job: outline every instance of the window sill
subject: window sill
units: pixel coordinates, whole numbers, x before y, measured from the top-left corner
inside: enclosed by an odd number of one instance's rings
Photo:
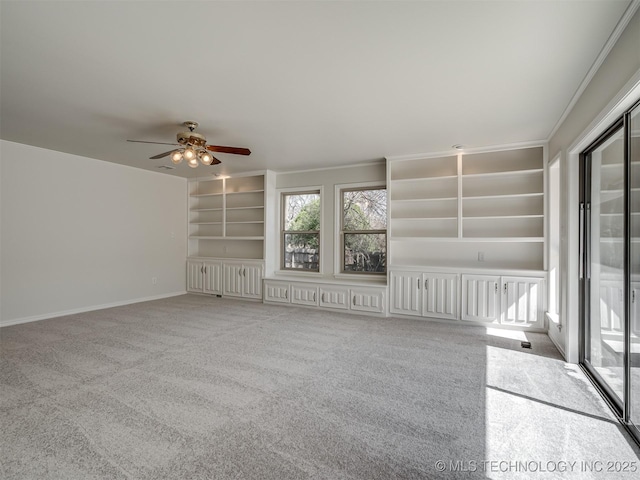
[[[309,271],[285,270],[277,270],[274,272],[275,276],[295,276],[311,278],[315,278],[323,276],[321,272]]]
[[[386,285],[387,281],[387,274],[354,274],[340,273],[338,274],[334,274],[333,277],[338,280],[344,281],[348,281],[354,283],[360,283],[367,284],[365,283],[376,284],[382,284]]]

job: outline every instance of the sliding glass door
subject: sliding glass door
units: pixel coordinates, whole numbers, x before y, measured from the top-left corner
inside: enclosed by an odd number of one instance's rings
[[[629,131],[630,191],[629,207],[630,211],[630,312],[630,343],[629,356],[630,370],[629,374],[630,392],[630,420],[636,427],[640,429],[640,105],[630,112]]]
[[[640,391],[640,285],[640,106],[636,105],[613,125],[581,155],[581,215],[581,363],[623,422],[640,437]]]

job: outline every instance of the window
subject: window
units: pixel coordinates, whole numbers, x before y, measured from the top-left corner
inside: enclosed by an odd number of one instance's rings
[[[351,188],[341,190],[341,269],[343,273],[373,273],[382,274],[386,272],[387,216],[387,193],[385,187],[367,187],[365,188]]]
[[[306,192],[282,193],[282,238],[281,242],[282,248],[282,269],[319,272],[320,238],[320,190]]]

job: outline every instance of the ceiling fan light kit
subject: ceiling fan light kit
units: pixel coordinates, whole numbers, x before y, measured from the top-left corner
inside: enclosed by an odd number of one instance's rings
[[[199,165],[199,161],[203,165],[216,165],[222,162],[213,156],[209,151],[243,155],[250,155],[250,150],[245,148],[208,145],[204,136],[194,131],[198,126],[198,122],[189,121],[182,123],[190,130],[187,132],[179,132],[176,137],[178,143],[174,145],[183,147],[150,157],[150,159],[159,159],[171,154],[171,161],[176,165],[180,164],[184,159],[191,168],[195,168]],[[166,144],[162,142],[154,142],[135,140],[127,140],[131,142],[144,143],[151,143]]]

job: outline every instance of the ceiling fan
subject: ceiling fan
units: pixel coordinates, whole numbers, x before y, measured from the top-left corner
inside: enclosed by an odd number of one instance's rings
[[[151,157],[149,159],[159,159],[171,155],[172,162],[177,165],[184,159],[190,167],[195,168],[198,166],[198,161],[204,165],[216,165],[222,163],[209,152],[216,152],[243,155],[250,155],[251,151],[246,148],[222,146],[208,145],[204,135],[194,132],[199,123],[192,121],[187,121],[182,124],[190,130],[187,132],[181,132],[177,134],[177,143],[171,143],[147,141],[135,140],[126,140],[130,142],[169,145],[180,147]]]

